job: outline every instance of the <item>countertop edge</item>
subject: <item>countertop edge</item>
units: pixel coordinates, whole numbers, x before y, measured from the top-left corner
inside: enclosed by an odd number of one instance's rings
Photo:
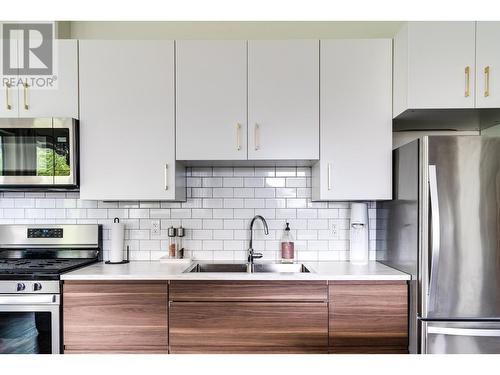
[[[60,275],[62,281],[125,281],[129,280],[160,281],[177,280],[196,281],[309,281],[411,281],[411,275],[378,262],[374,261],[365,266],[355,268],[347,262],[322,262],[314,264],[303,262],[315,272],[290,274],[264,273],[243,274],[235,273],[182,273],[191,265],[166,265],[160,266],[160,262],[138,262],[136,267],[145,269],[139,270],[132,270],[128,267],[116,268],[106,268],[115,266],[105,266],[101,263],[96,264]],[[146,268],[156,269],[150,271]],[[355,269],[350,273],[351,268]]]

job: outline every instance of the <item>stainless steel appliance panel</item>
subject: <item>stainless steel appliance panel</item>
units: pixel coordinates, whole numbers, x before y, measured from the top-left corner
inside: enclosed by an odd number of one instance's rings
[[[0,295],[0,354],[60,354],[60,296],[56,294],[21,295],[11,294]]]
[[[430,268],[427,309],[426,314],[421,314],[428,319],[500,319],[500,138],[471,136],[428,136],[428,169],[430,212],[429,227],[429,257],[427,261]]]
[[[424,322],[422,327],[426,340],[425,353],[430,354],[500,354],[500,322]]]
[[[99,245],[99,226],[96,224],[66,224],[62,225],[50,224],[22,224],[18,225],[0,225],[0,249],[46,248],[53,249],[61,248],[64,249],[97,248]],[[61,237],[53,238],[29,238],[28,234],[31,229],[58,229],[62,230]]]

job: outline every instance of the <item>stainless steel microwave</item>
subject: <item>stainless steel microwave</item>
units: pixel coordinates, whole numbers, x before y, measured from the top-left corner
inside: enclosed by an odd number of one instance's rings
[[[0,190],[56,190],[77,189],[79,184],[78,153],[78,120],[70,118],[5,118],[0,120]]]

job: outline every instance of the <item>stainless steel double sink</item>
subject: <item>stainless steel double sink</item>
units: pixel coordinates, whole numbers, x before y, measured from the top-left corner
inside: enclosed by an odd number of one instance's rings
[[[303,264],[265,263],[259,263],[251,265],[247,263],[229,264],[231,263],[221,263],[217,264],[213,263],[197,263],[188,268],[184,273],[197,273],[201,272],[214,273],[308,273],[312,272]]]

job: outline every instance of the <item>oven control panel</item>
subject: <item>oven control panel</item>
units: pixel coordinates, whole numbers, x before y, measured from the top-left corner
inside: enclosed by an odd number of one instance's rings
[[[27,234],[28,238],[63,238],[63,229],[61,228],[28,228],[28,232]]]

